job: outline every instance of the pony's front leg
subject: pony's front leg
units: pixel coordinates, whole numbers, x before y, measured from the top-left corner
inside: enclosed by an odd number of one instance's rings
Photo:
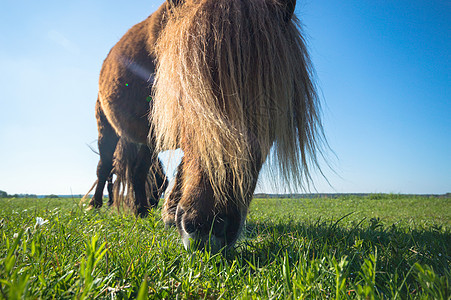
[[[167,184],[160,160],[158,158],[154,158],[152,153],[147,145],[142,145],[139,150],[136,160],[136,164],[133,170],[132,180],[132,184],[134,192],[136,214],[142,217],[147,216],[150,209],[157,207],[160,197]]]
[[[108,206],[112,206],[114,203],[114,191],[113,193],[114,187],[113,178],[113,174],[110,174],[109,178],[108,176],[107,185],[108,197],[109,199],[107,203]]]
[[[156,158],[153,163],[149,172],[149,178],[147,182],[148,196],[149,202],[152,208],[156,208],[158,205],[160,197],[164,192],[167,188],[168,182],[167,178],[164,172],[162,164],[159,158]]]
[[[182,195],[183,179],[183,175],[184,157],[177,168],[176,178],[175,177],[172,189],[165,195],[165,200],[162,211],[162,218],[164,222],[166,228],[176,225],[175,221],[175,217],[178,204],[180,201]]]

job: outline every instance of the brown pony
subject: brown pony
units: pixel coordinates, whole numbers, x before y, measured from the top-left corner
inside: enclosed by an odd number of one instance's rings
[[[296,0],[168,0],[154,13],[145,20],[131,28],[111,50],[101,70],[96,111],[99,130],[99,150],[101,157],[98,168],[98,182],[91,206],[101,207],[104,186],[111,174],[128,173],[117,180],[127,187],[134,198],[134,208],[138,214],[145,215],[148,209],[156,204],[166,182],[157,154],[163,150],[181,148],[184,154],[175,179],[175,183],[166,200],[163,209],[163,220],[167,225],[176,224],[185,247],[210,245],[215,250],[234,244],[243,225],[262,165],[272,153],[270,161],[277,162],[283,179],[295,185],[310,181],[309,168],[317,165],[317,155],[324,137],[319,115],[319,103],[313,78],[313,71],[297,19],[293,15]],[[154,180],[147,180],[150,174]]]

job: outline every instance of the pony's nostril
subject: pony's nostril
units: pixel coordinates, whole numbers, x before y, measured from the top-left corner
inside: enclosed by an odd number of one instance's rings
[[[191,220],[186,220],[186,219],[182,221],[182,228],[185,232],[189,234],[193,234],[197,232],[198,230],[196,224]]]
[[[228,222],[229,224],[229,222],[227,217],[216,217],[214,223],[213,222],[213,227],[211,231],[212,234],[219,238],[225,238],[227,234]]]
[[[185,210],[180,204],[177,208],[176,217],[176,221],[177,227],[182,239],[183,244],[186,249],[208,249],[213,252],[217,252],[228,245],[233,245],[237,238],[241,227],[241,217],[238,213],[234,214],[228,213],[229,214],[221,213],[213,215],[201,214],[199,211],[190,209]]]

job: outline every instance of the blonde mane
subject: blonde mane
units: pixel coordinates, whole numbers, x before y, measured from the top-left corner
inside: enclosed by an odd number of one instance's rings
[[[156,152],[181,146],[197,156],[200,166],[209,179],[217,198],[221,198],[221,192],[233,185],[236,192],[244,196],[249,190],[247,178],[257,171],[252,163],[256,159],[264,161],[274,145],[274,156],[271,160],[277,163],[284,180],[297,187],[310,180],[310,168],[318,165],[317,156],[324,138],[320,117],[320,108],[315,85],[312,79],[314,74],[299,22],[295,18],[287,23],[282,5],[276,0],[191,0],[172,9],[167,22],[155,46],[155,55],[157,59],[157,70],[154,88],[154,104],[150,115],[151,131],[155,134],[157,146]]]

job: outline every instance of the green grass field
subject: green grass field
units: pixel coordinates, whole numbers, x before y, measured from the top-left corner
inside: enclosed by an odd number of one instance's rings
[[[80,199],[0,199],[0,298],[9,299],[73,299],[115,298],[162,299],[236,299],[323,299],[450,299],[451,215],[451,198],[434,198],[394,195],[371,195],[367,197],[350,196],[334,199],[254,199],[243,234],[235,248],[223,253],[213,255],[206,251],[186,252],[175,229],[164,230],[159,208],[144,220],[103,208],[98,211],[86,211],[78,205]]]

